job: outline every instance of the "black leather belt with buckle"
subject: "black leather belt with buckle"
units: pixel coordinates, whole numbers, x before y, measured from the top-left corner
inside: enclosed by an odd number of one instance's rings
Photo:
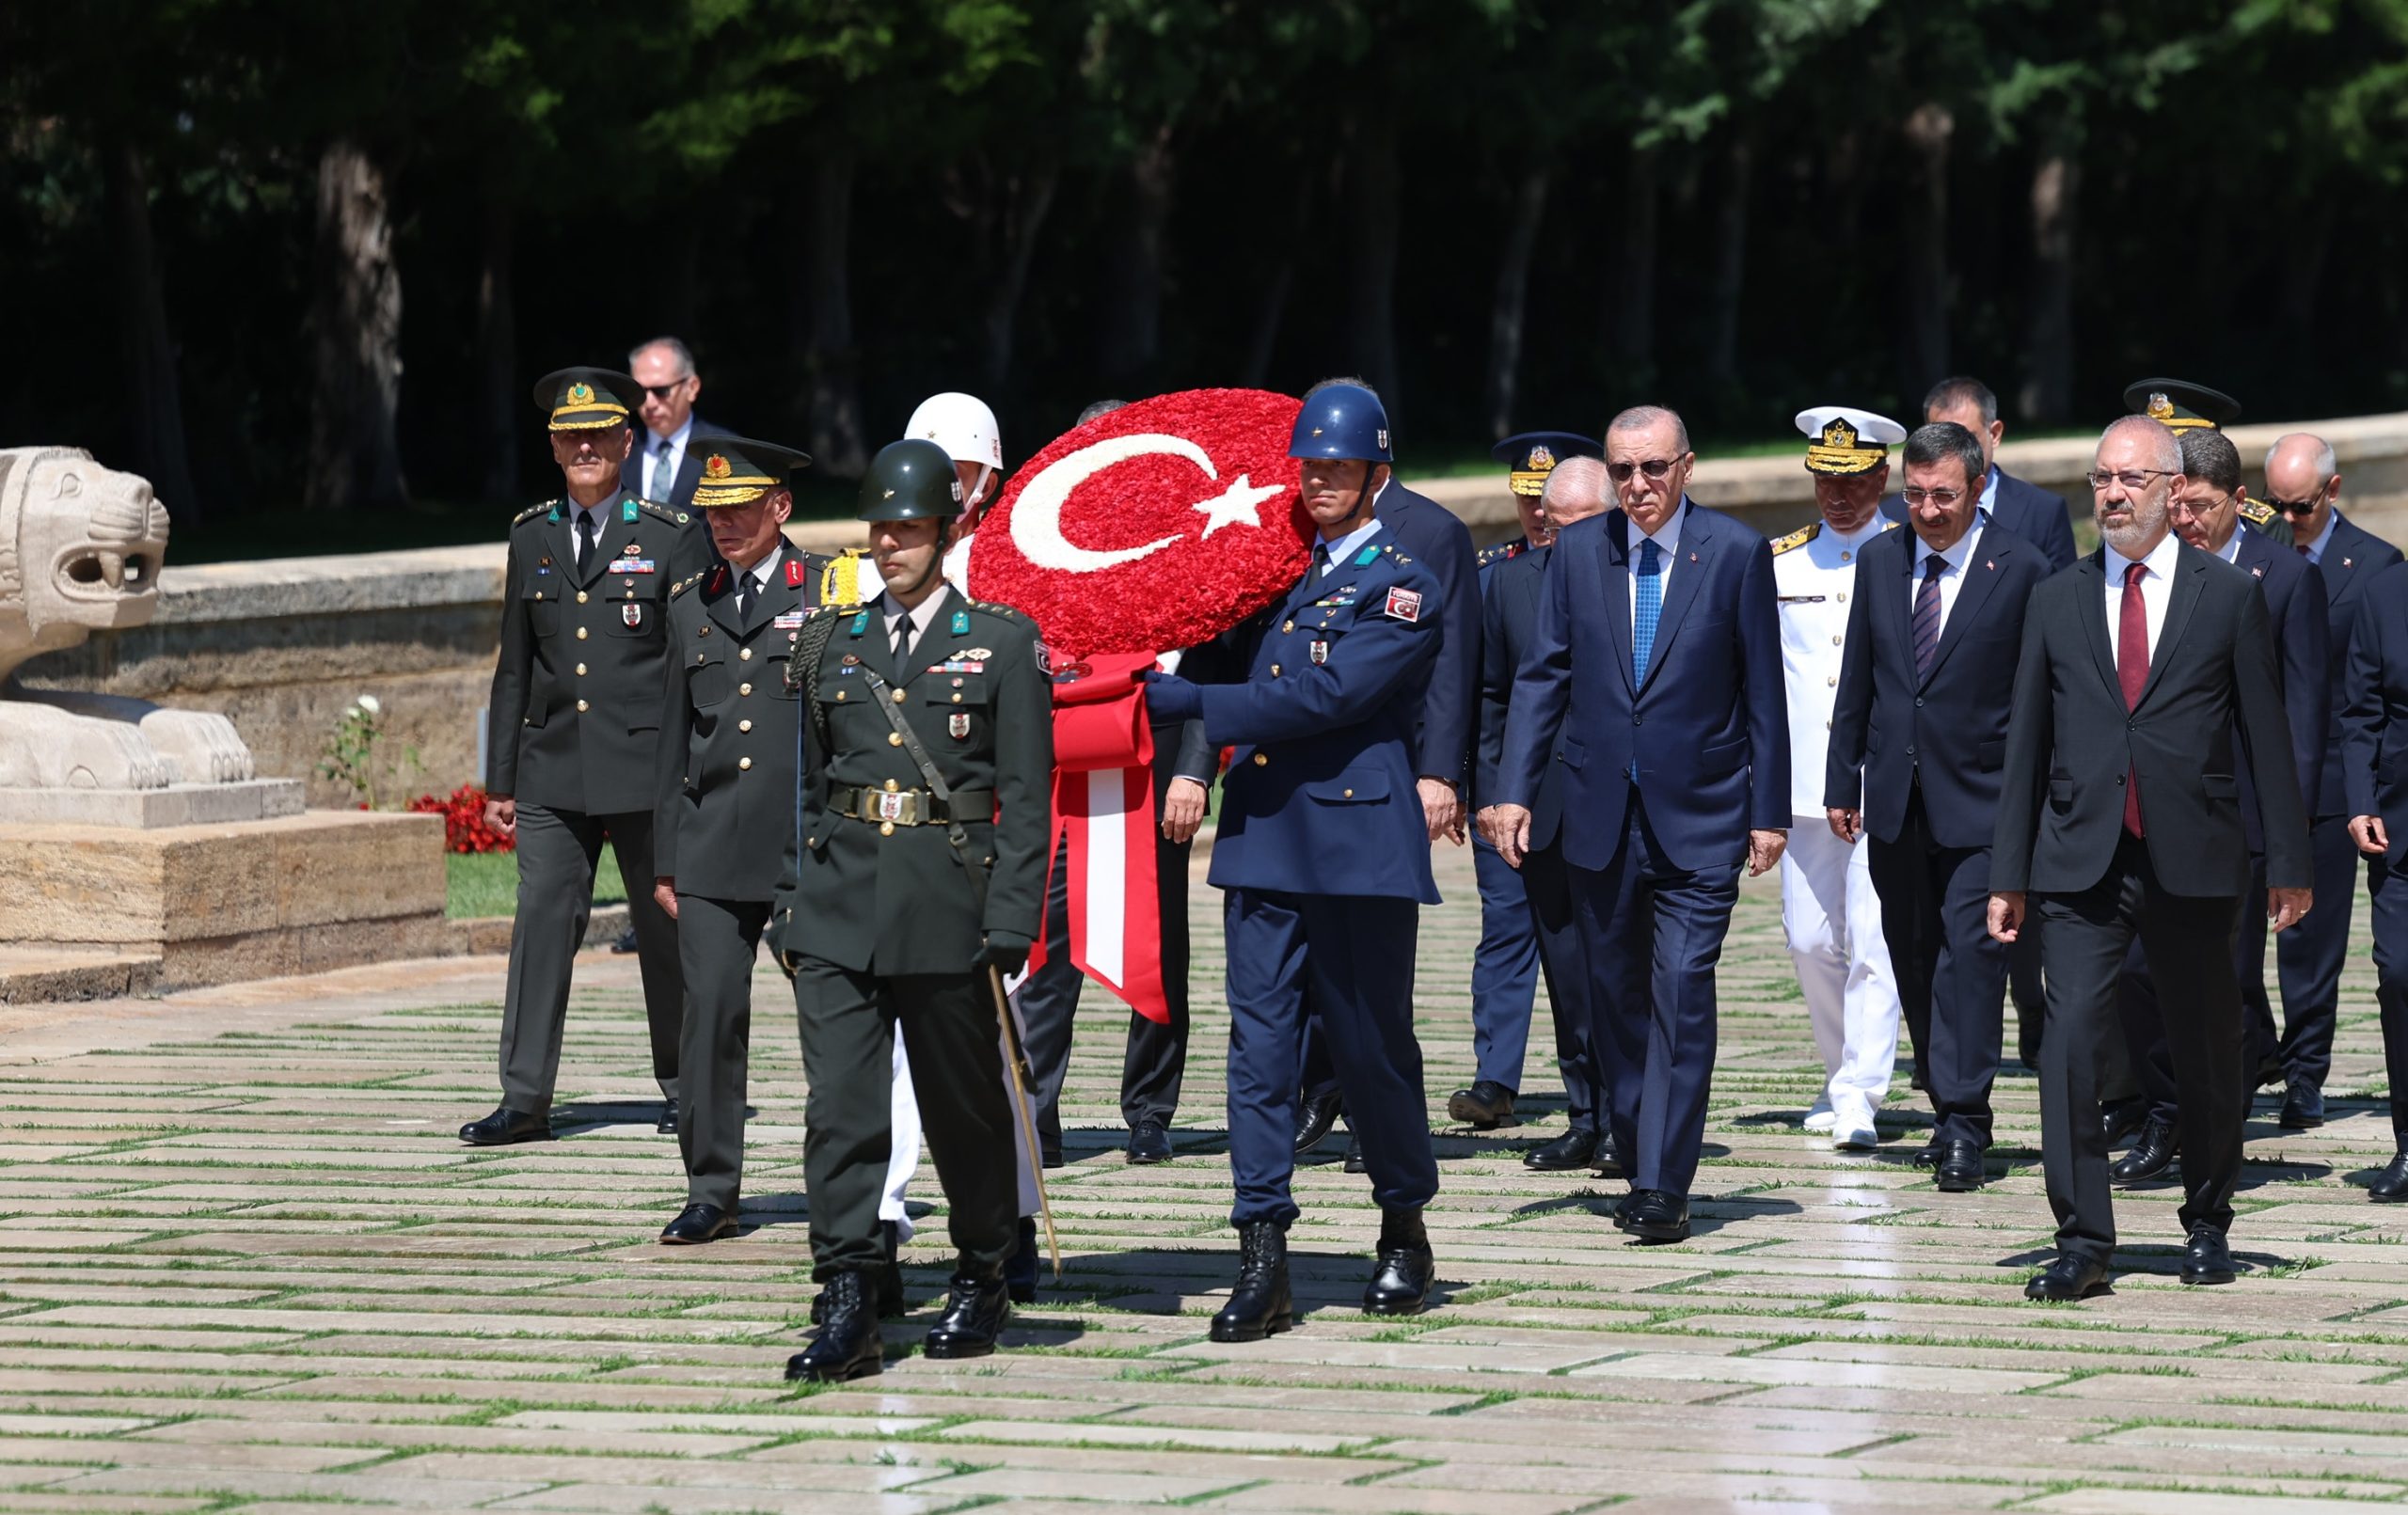
[[[955,813],[966,820],[988,821],[993,816],[993,797],[990,791],[957,791],[951,796],[949,804],[938,802],[930,792],[921,789],[891,789],[865,786],[846,788],[836,808],[840,815],[872,825],[904,827],[944,824]]]

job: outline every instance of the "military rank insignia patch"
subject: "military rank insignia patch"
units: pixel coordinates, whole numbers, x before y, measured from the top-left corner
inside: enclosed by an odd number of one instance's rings
[[[787,587],[800,587],[803,580],[803,563],[798,559],[789,559],[784,565],[784,580]]]
[[[1383,615],[1409,623],[1417,623],[1420,612],[1422,596],[1419,592],[1400,588],[1392,588],[1387,591],[1383,608]]]
[[[1309,659],[1313,665],[1322,665],[1326,663],[1329,653],[1329,642],[1324,639],[1314,639],[1309,644]]]
[[[639,628],[642,623],[642,608],[640,603],[624,603],[622,608],[623,623],[630,628]]]
[[[967,712],[955,712],[948,715],[947,728],[949,734],[957,740],[967,739],[971,729],[971,718]]]
[[[774,616],[772,623],[773,628],[791,630],[801,626],[807,618],[805,612],[796,611]]]

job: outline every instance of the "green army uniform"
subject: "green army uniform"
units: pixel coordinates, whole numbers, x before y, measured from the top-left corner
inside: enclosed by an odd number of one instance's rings
[[[819,560],[782,541],[764,561],[741,571],[722,560],[670,588],[666,686],[661,712],[655,842],[657,876],[673,879],[678,905],[678,943],[687,1003],[680,1054],[680,1145],[689,1179],[688,1205],[708,1207],[732,1221],[739,1206],[747,1099],[752,967],[780,878],[792,868],[800,707],[785,671],[809,609],[824,603],[831,591],[851,602],[854,559]],[[703,511],[756,500],[808,463],[801,453],[737,438],[714,436],[693,503]]]
[[[487,792],[517,802],[518,890],[499,1049],[504,1110],[542,1118],[552,1103],[575,955],[584,939],[600,849],[607,836],[619,863],[638,939],[655,1077],[674,1110],[683,993],[673,923],[653,899],[656,786],[670,587],[711,560],[707,533],[693,514],[619,492],[586,513],[565,497],[532,507],[516,515],[510,529],[499,654],[490,694]],[[576,369],[550,376],[537,387],[536,400],[556,431],[626,426],[634,380],[604,370]]]
[[[886,1262],[878,1212],[889,1157],[892,1049],[898,1021],[957,1252],[956,1300],[988,1288],[1001,1305],[1003,1266],[1019,1242],[1014,1133],[988,963],[1026,950],[1039,924],[1053,758],[1050,691],[1031,622],[943,586],[922,608],[930,613],[898,657],[889,619],[900,609],[883,591],[861,607],[813,611],[795,671],[805,710],[795,869],[782,884],[777,924],[784,959],[794,970],[799,1026],[809,1082],[805,1157],[816,1279],[848,1286]],[[895,450],[926,450],[923,470],[953,484],[952,464],[932,443],[895,443],[871,466],[864,513],[878,508],[879,481]],[[949,798],[934,794],[889,710],[897,713],[937,770]],[[974,1355],[972,1350],[943,1350],[932,1331],[929,1355]],[[915,518],[890,500],[884,519]]]

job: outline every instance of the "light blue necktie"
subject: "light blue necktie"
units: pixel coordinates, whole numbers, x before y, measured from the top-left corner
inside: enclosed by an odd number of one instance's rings
[[[672,466],[673,452],[670,442],[662,440],[656,450],[649,497],[657,502],[669,503],[674,485],[674,476]]]
[[[1653,540],[1643,540],[1637,567],[1635,611],[1633,630],[1633,679],[1635,686],[1643,684],[1651,659],[1661,609],[1660,556],[1658,545]]]

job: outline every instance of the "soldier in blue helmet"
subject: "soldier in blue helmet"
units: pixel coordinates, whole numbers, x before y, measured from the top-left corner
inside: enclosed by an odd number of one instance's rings
[[[1211,1324],[1214,1341],[1258,1341],[1292,1324],[1284,1233],[1300,1212],[1291,1193],[1301,1041],[1310,1002],[1360,1139],[1383,1220],[1377,1261],[1362,1304],[1372,1315],[1411,1315],[1424,1306],[1435,1269],[1421,1213],[1438,1187],[1411,1004],[1418,907],[1435,902],[1416,735],[1447,612],[1441,580],[1399,544],[1373,506],[1389,476],[1387,420],[1369,392],[1347,387],[1308,400],[1297,421],[1290,454],[1302,460],[1302,502],[1318,529],[1312,562],[1280,602],[1182,664],[1182,675],[1149,674],[1149,712],[1156,720],[1202,719],[1210,746],[1233,747],[1209,880],[1226,892],[1227,993],[1232,1022],[1228,1069],[1228,1120],[1242,1265],[1230,1300]]]

